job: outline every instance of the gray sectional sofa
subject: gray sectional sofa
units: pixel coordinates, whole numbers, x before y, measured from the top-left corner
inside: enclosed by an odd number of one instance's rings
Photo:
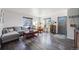
[[[5,27],[7,28],[3,28],[2,33],[1,39],[2,37],[2,43],[4,43],[14,40],[19,39],[19,33],[13,29],[15,28],[13,27]]]
[[[19,39],[20,36],[23,35],[24,32],[29,30],[24,27],[16,26],[18,27],[9,27],[3,28],[1,37],[2,41],[2,43],[4,43],[15,40]]]

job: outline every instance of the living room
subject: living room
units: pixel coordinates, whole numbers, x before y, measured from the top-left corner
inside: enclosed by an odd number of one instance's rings
[[[79,27],[79,20],[78,22],[79,16],[78,17],[79,13],[78,14],[79,9],[78,8],[74,9],[76,8],[4,8],[0,9],[0,37],[1,35],[0,40],[1,51],[2,50],[71,50],[75,49],[74,47],[74,41],[75,35],[74,37],[75,32],[74,34],[74,29]],[[77,43],[79,42],[75,42],[75,44]],[[72,20],[74,19],[77,21]],[[76,44],[75,46],[78,47]],[[62,27],[60,26],[63,25]]]

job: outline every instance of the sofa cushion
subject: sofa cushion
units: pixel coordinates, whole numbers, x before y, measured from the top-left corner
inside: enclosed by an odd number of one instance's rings
[[[15,31],[14,32],[10,32],[2,35],[2,39],[6,39],[11,37],[11,39],[14,35],[15,36],[19,35],[19,33]]]
[[[20,31],[21,29],[21,27],[14,27],[15,31]]]
[[[15,30],[12,28],[7,30],[10,32],[13,32]]]
[[[2,38],[2,43],[5,43],[11,41],[18,39],[19,39],[19,33],[15,31],[11,32],[9,32],[5,34],[3,34],[1,38]]]
[[[10,32],[2,35],[2,37],[12,35],[18,34],[18,32],[14,31],[15,32]]]
[[[3,28],[2,33],[3,34],[5,34],[9,32],[13,32],[14,30],[14,28],[12,27],[5,27],[7,28]]]
[[[2,33],[3,34],[8,33],[10,31],[6,28],[3,28]]]

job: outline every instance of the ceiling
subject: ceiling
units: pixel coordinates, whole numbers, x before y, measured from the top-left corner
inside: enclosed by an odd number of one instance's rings
[[[7,10],[13,11],[18,13],[27,14],[33,16],[41,17],[54,14],[60,11],[63,11],[68,9],[66,8],[7,8]]]

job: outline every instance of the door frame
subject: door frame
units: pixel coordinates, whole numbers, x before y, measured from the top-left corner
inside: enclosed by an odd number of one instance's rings
[[[67,37],[67,16],[60,16],[61,17],[66,17],[65,21],[66,20],[65,26],[66,28],[66,32],[65,34]],[[59,31],[59,17],[58,18],[58,34],[60,34]]]

